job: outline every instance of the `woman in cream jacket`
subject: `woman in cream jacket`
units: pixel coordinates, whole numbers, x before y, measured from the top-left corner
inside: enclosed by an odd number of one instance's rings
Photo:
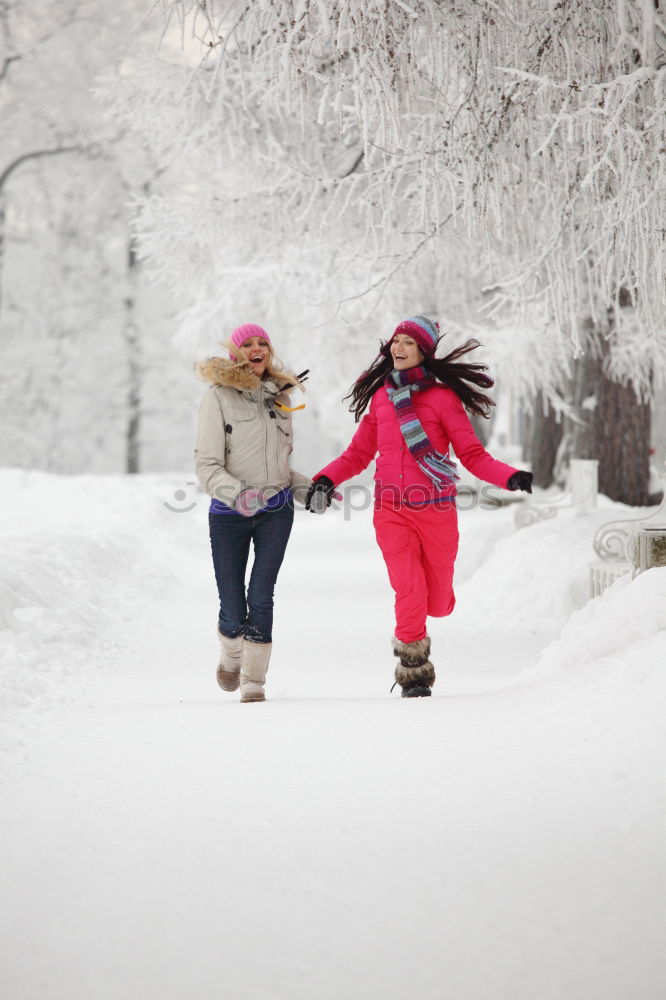
[[[211,549],[219,598],[218,635],[222,651],[216,676],[221,689],[228,691],[240,690],[241,702],[265,701],[264,685],[272,648],[273,602],[274,588],[293,524],[295,495],[303,499],[312,480],[292,470],[289,463],[292,446],[292,409],[288,393],[302,382],[292,374],[282,370],[266,330],[255,324],[243,324],[233,331],[228,345],[231,359],[213,358],[198,365],[199,376],[211,383],[200,404],[195,460],[196,475],[201,486],[210,497],[209,522]],[[254,548],[254,561],[247,589],[245,578],[251,543]]]

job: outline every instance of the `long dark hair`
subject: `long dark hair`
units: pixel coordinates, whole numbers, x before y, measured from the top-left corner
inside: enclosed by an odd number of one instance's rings
[[[452,389],[458,396],[467,410],[479,416],[489,417],[491,408],[495,403],[491,397],[473,386],[485,389],[493,388],[494,380],[486,374],[487,366],[481,363],[459,362],[460,358],[481,346],[477,340],[470,339],[442,358],[427,356],[422,363],[425,369],[433,374],[442,386]],[[390,340],[381,345],[379,354],[372,364],[354,383],[345,399],[351,399],[349,410],[354,413],[356,421],[360,420],[375,392],[382,387],[388,374],[394,369],[393,360],[390,354]]]

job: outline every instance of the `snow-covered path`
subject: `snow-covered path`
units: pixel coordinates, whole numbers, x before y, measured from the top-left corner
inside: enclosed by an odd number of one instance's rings
[[[244,706],[215,687],[215,597],[201,512],[165,520],[160,539],[171,546],[172,578],[147,577],[142,600],[130,608],[128,580],[108,662],[96,663],[80,686],[82,698],[35,717],[29,750],[22,751],[3,792],[3,958],[0,987],[9,1000],[224,997],[240,1000],[321,1000],[365,997],[473,1000],[625,1000],[659,1000],[666,989],[663,740],[664,684],[653,670],[609,658],[586,669],[531,679],[530,672],[550,634],[543,628],[528,632],[520,621],[484,621],[479,575],[471,572],[495,543],[513,531],[508,511],[471,515],[463,533],[458,611],[449,622],[433,622],[433,657],[440,674],[433,699],[408,703],[391,695],[391,597],[365,514],[317,519],[299,514],[279,588],[275,649],[266,704]]]

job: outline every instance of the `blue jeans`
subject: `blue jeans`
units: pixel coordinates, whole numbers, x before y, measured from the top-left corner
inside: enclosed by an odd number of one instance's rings
[[[272,642],[273,606],[274,589],[292,527],[294,515],[293,500],[276,510],[260,512],[249,518],[236,513],[224,514],[209,514],[209,527],[212,555],[220,603],[218,627],[224,635],[231,637],[242,635],[252,642],[267,643]],[[246,594],[245,579],[251,541],[254,548],[254,561]]]

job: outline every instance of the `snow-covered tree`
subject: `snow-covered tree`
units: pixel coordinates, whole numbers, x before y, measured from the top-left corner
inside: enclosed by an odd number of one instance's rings
[[[186,464],[192,443],[180,429],[188,412],[181,388],[169,402],[165,387],[178,385],[177,364],[181,369],[180,386],[189,382],[188,364],[169,347],[172,305],[146,287],[135,261],[131,200],[133,192],[144,189],[159,173],[160,166],[108,119],[90,90],[100,73],[119,73],[135,52],[154,47],[135,32],[140,20],[133,3],[118,3],[107,9],[94,0],[48,2],[40,7],[4,0],[0,4],[0,110],[3,126],[0,142],[0,346],[2,351],[1,462],[64,471],[137,471],[141,445],[151,464],[171,468]],[[177,459],[168,454],[180,434]],[[168,433],[171,419],[179,431]]]
[[[159,0],[168,32],[178,26],[189,46],[200,44],[199,73],[179,72],[166,90],[154,77],[134,107],[134,121],[197,163],[197,182],[187,195],[144,205],[144,246],[158,270],[178,283],[189,279],[191,267],[182,264],[186,244],[204,266],[198,276],[208,315],[224,313],[243,285],[249,298],[268,276],[343,304],[342,316],[358,319],[358,295],[399,297],[408,273],[444,271],[447,291],[436,293],[440,313],[447,314],[451,291],[476,278],[467,301],[483,305],[488,340],[496,361],[521,395],[537,392],[566,409],[577,357],[594,358],[602,379],[630,387],[627,404],[648,398],[666,371],[665,207],[666,83],[664,23],[658,0],[552,0],[538,5],[528,0],[437,3],[432,0],[259,0],[251,4],[226,0]],[[638,438],[602,476],[602,489],[623,497],[623,480],[641,480],[632,500],[645,493],[645,476],[627,468],[640,445]],[[226,282],[221,292],[218,247],[225,247]]]
[[[495,304],[522,296],[544,296],[559,327],[581,345],[586,341],[579,316],[602,322],[625,288],[636,308],[624,328],[639,320],[642,351],[617,350],[612,363],[617,374],[629,374],[647,390],[656,354],[663,366],[666,289],[656,276],[664,273],[664,143],[666,139],[666,50],[658,0],[605,0],[593,6],[579,0],[448,3],[371,0],[263,0],[250,4],[213,0],[162,0],[163,11],[201,40],[209,105],[209,128],[221,146],[249,149],[271,166],[274,194],[313,207],[319,194],[330,219],[345,208],[363,214],[372,255],[394,251],[398,263],[425,250],[452,222],[463,226],[486,256],[495,275]],[[206,138],[199,121],[184,123],[201,140]]]

